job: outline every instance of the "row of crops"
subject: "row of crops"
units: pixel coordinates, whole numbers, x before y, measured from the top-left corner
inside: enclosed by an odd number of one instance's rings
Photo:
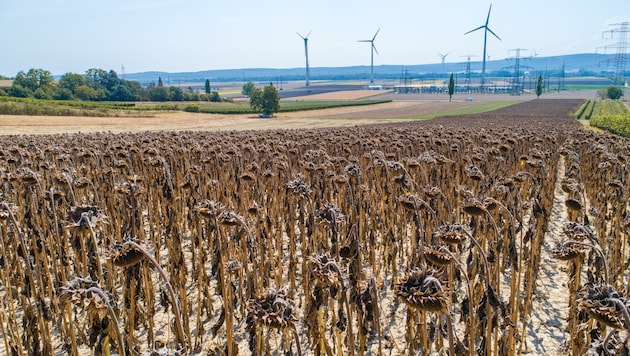
[[[272,354],[345,355],[407,355],[449,353],[453,355],[511,355],[528,352],[540,337],[529,325],[533,316],[541,313],[537,286],[542,250],[550,222],[556,183],[566,192],[564,238],[553,250],[560,266],[568,261],[571,283],[564,294],[568,303],[565,353],[584,354],[589,350],[624,351],[628,295],[627,192],[629,141],[586,131],[568,114],[580,101],[541,100],[524,103],[486,115],[444,118],[425,122],[344,128],[263,132],[101,134],[42,136],[12,136],[0,142],[0,346],[7,355],[97,354],[200,355]]]
[[[579,107],[575,114],[576,118],[583,120],[589,120],[591,126],[603,129],[613,133],[627,137],[630,137],[630,109],[623,101],[617,100],[587,100]]]

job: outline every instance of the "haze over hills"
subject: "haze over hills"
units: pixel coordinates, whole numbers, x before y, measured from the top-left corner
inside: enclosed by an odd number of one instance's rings
[[[248,81],[279,81],[300,80],[304,79],[305,73],[304,66],[294,68],[253,68],[210,70],[191,72],[182,72],[174,73],[154,71],[125,74],[125,79],[138,81],[144,84],[155,82],[161,77],[164,82],[172,85],[204,81],[208,79],[213,82]],[[534,75],[558,76],[563,72],[569,76],[578,73],[602,75],[614,72],[616,54],[607,54],[585,53],[568,55],[543,57],[520,57],[519,62],[520,73],[528,72]],[[374,65],[374,76],[376,80],[411,78],[424,78],[445,77],[450,73],[465,73],[468,65],[467,61],[411,65]],[[369,78],[370,69],[369,65],[342,67],[310,67],[310,80],[355,80]],[[492,76],[509,76],[513,75],[516,62],[515,58],[505,58],[498,60],[491,60],[486,62],[486,72]],[[470,61],[470,70],[473,76],[481,72],[481,61],[472,57]]]

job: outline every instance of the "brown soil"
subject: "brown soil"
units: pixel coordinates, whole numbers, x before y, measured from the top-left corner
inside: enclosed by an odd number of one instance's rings
[[[437,113],[479,104],[484,102],[505,100],[514,101],[526,101],[534,99],[532,95],[515,96],[501,95],[475,95],[472,102],[465,101],[466,95],[456,95],[450,103],[446,95],[426,94],[404,94],[380,93],[377,98],[395,100],[388,103],[366,106],[337,108],[289,113],[281,113],[270,119],[263,119],[250,115],[229,115],[201,114],[181,112],[160,112],[152,113],[152,117],[99,117],[64,117],[0,115],[0,135],[43,134],[106,132],[116,133],[150,131],[203,131],[236,130],[287,129],[362,125],[365,124],[407,121],[410,116]],[[374,93],[370,91],[356,91],[352,92],[340,92],[309,96],[309,101],[314,98],[330,100],[346,100],[359,98]],[[590,97],[592,93],[584,92],[549,94],[548,98],[583,98]]]

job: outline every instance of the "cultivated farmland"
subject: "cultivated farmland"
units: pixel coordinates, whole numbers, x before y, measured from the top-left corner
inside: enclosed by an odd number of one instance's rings
[[[0,145],[0,294],[1,349],[5,354],[207,354],[404,355],[451,353],[456,355],[564,354],[585,354],[589,349],[617,353],[625,349],[628,309],[627,180],[628,139],[586,131],[570,114],[582,100],[533,100],[484,114],[446,117],[429,121],[323,129],[209,132],[178,131],[5,136]]]

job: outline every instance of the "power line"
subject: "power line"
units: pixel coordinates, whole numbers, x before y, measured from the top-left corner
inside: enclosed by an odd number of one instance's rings
[[[520,59],[521,59],[520,55],[521,51],[527,51],[527,49],[521,48],[516,48],[509,51],[514,51],[516,52],[514,68],[513,88],[514,94],[520,94],[520,93],[522,89],[520,83]]]
[[[630,32],[630,22],[622,22],[620,23],[612,24],[609,26],[615,26],[615,28],[611,30],[605,31],[602,34],[602,38],[609,34],[611,39],[617,37],[618,41],[616,46],[609,46],[617,49],[615,57],[609,61],[615,65],[615,72],[613,80],[617,85],[625,85],[625,80],[624,76],[627,59],[626,55],[627,49],[628,32]]]

